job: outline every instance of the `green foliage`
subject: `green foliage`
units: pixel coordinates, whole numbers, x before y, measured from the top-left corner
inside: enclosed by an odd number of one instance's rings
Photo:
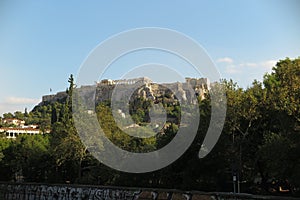
[[[299,85],[300,79],[300,58],[293,60],[287,59],[279,61],[273,69],[273,72],[270,74],[265,76],[264,81],[265,86],[268,92],[267,96],[272,102],[273,109],[284,112],[288,115],[294,118],[300,123],[300,83]]]
[[[81,142],[74,125],[72,113],[72,104],[80,102],[72,102],[72,96],[75,88],[73,75],[69,79],[68,98],[63,101],[35,107],[30,113],[15,112],[14,114],[9,113],[2,115],[8,118],[17,117],[29,123],[39,124],[43,129],[51,129],[51,134],[42,136],[26,137],[20,137],[16,140],[10,140],[0,137],[0,162],[1,180],[14,180],[16,174],[22,174],[26,181],[51,182],[63,182],[68,181],[87,184],[118,185],[126,186],[172,188],[207,191],[232,191],[232,172],[237,173],[242,184],[241,192],[254,192],[253,187],[260,187],[260,193],[268,193],[268,180],[273,179],[287,179],[296,187],[300,188],[300,63],[300,58],[292,60],[287,58],[278,62],[274,67],[271,74],[266,74],[262,83],[255,80],[250,88],[243,89],[231,80],[224,80],[220,83],[226,88],[227,106],[227,116],[222,134],[217,144],[211,153],[203,159],[198,159],[198,153],[210,123],[211,107],[213,103],[218,107],[217,102],[212,102],[210,98],[214,91],[210,91],[203,100],[199,98],[200,124],[195,140],[183,156],[172,164],[156,172],[141,174],[131,174],[119,172],[109,168],[98,162]],[[129,107],[130,114],[135,123],[141,126],[139,130],[132,127],[127,127],[126,131],[142,131],[151,133],[148,128],[150,121],[150,108],[156,103],[163,105],[167,115],[167,121],[160,133],[147,139],[135,138],[123,132],[127,122],[117,125],[113,116],[110,106],[110,102],[101,102],[95,107],[99,123],[107,136],[114,144],[123,149],[132,152],[150,152],[161,148],[168,144],[176,134],[180,123],[180,115],[182,108],[172,94],[168,90],[164,95],[156,98],[154,102],[142,97],[130,100]],[[253,180],[258,177],[262,179],[261,185],[256,185]],[[82,124],[83,129],[92,130],[89,124]],[[90,118],[89,114],[83,113],[81,117]],[[190,110],[189,106],[183,110]]]
[[[0,141],[2,147],[5,146],[5,147],[2,151],[5,156],[0,163],[0,168],[2,172],[6,172],[5,176],[1,177],[1,180],[5,180],[18,179],[16,175],[21,173],[25,180],[29,182],[35,181],[44,182],[47,178],[47,173],[51,164],[49,161],[50,156],[48,151],[49,147],[49,140],[48,136],[40,135],[35,135],[33,136],[19,136],[17,140],[12,141],[3,139]]]
[[[14,117],[21,120],[25,120],[25,116],[24,113],[20,112],[21,111],[17,111],[15,112],[14,113]]]
[[[149,107],[151,106],[151,102],[140,97],[136,98],[131,101],[130,100],[129,108],[130,114],[132,117],[133,121],[137,124],[141,124],[147,122],[149,122],[150,118],[149,117]]]
[[[146,139],[139,138],[135,138],[123,132],[116,124],[112,114],[111,109],[107,106],[100,104],[99,106],[98,104],[96,111],[97,111],[99,123],[105,134],[114,144],[122,148],[123,149],[133,152],[146,152],[154,150],[156,141],[155,137],[151,137]],[[139,127],[138,131],[139,130],[147,133],[148,129],[143,127]],[[131,131],[136,131],[136,129],[132,127],[132,130],[128,129],[129,133]]]
[[[13,118],[15,116],[11,113],[5,113],[3,114],[3,118],[9,119],[7,118]]]
[[[1,136],[0,139],[0,163],[5,156],[3,153],[3,150],[4,152],[6,148],[7,149],[10,145],[11,141],[6,139],[6,138],[3,137],[5,136]]]

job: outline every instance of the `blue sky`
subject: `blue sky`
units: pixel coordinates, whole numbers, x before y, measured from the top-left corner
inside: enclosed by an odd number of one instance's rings
[[[83,61],[98,44],[113,35],[129,29],[145,27],[159,27],[172,29],[188,35],[202,45],[215,63],[222,77],[227,79],[231,78],[244,88],[250,85],[254,79],[261,80],[264,74],[270,71],[275,62],[286,57],[294,58],[300,56],[300,15],[299,11],[300,3],[296,0],[255,0],[201,1],[197,0],[185,1],[168,0],[162,1],[155,0],[149,1],[57,1],[21,1],[1,0],[0,5],[0,82],[1,86],[0,105],[0,114],[19,110],[24,111],[25,107],[32,109],[34,105],[40,101],[42,95],[48,94],[51,87],[53,93],[64,90],[67,86],[67,79],[71,73],[76,75]],[[119,66],[114,68],[108,78],[118,78]],[[155,53],[151,56],[155,60]]]

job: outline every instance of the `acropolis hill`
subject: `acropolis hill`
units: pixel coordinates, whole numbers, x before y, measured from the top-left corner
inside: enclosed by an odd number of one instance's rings
[[[156,99],[163,96],[180,98],[185,101],[192,103],[192,94],[189,88],[192,88],[197,96],[203,99],[210,88],[210,81],[206,78],[185,78],[185,82],[163,83],[161,84],[155,83],[150,79],[146,77],[142,77],[138,78],[130,79],[115,80],[105,79],[95,83],[95,85],[91,85],[81,86],[78,90],[83,93],[86,98],[94,98],[95,86],[96,88],[96,94],[95,98],[96,102],[106,101],[110,99],[114,90],[119,99],[127,98],[127,91],[132,88],[136,88],[137,84],[139,86],[134,93],[134,95],[138,95],[144,98],[155,100]],[[40,105],[51,103],[57,101],[63,101],[67,96],[66,92],[59,92],[56,94],[43,96]]]

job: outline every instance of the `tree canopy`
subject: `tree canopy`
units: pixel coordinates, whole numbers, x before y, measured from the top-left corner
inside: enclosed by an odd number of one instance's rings
[[[0,169],[1,173],[0,180],[5,181],[17,180],[21,177],[24,181],[37,182],[66,183],[65,182],[77,183],[145,187],[173,188],[206,191],[232,191],[232,175],[236,175],[241,183],[241,191],[262,194],[280,193],[278,186],[285,180],[289,180],[291,195],[299,195],[300,179],[300,58],[292,59],[287,58],[277,62],[271,73],[265,75],[262,82],[254,80],[251,86],[245,89],[241,88],[232,80],[222,80],[219,84],[225,85],[227,100],[227,112],[225,124],[220,138],[217,144],[210,154],[202,159],[198,159],[198,153],[210,122],[211,102],[209,92],[204,99],[199,99],[200,123],[197,136],[192,144],[182,157],[170,165],[158,171],[142,174],[131,174],[120,172],[103,165],[93,157],[82,143],[74,125],[72,113],[72,97],[75,87],[73,75],[69,79],[68,98],[62,102],[54,102],[36,107],[29,113],[16,112],[4,114],[3,118],[10,118],[15,117],[24,120],[28,123],[35,123],[46,129],[51,129],[51,133],[43,135],[19,137],[15,140],[9,140],[4,137],[0,137]],[[166,111],[167,115],[171,120],[166,123],[164,131],[154,137],[146,139],[135,138],[124,133],[115,122],[109,102],[103,102],[96,105],[96,113],[107,137],[117,146],[131,152],[148,152],[161,148],[170,142],[177,132],[180,120],[180,104],[169,103],[172,96],[168,94],[159,99]],[[149,107],[153,106],[153,102],[141,97],[131,101],[130,108],[130,113],[135,123],[143,126],[149,123]]]

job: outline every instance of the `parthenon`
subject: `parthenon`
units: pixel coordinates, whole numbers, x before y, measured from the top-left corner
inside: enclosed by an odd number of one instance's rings
[[[148,83],[152,83],[152,80],[146,77],[139,77],[141,78],[126,79],[114,80],[108,79],[104,79],[99,82],[97,82],[97,86],[100,85],[114,85],[119,84],[130,85],[138,83],[142,83],[146,84]]]

